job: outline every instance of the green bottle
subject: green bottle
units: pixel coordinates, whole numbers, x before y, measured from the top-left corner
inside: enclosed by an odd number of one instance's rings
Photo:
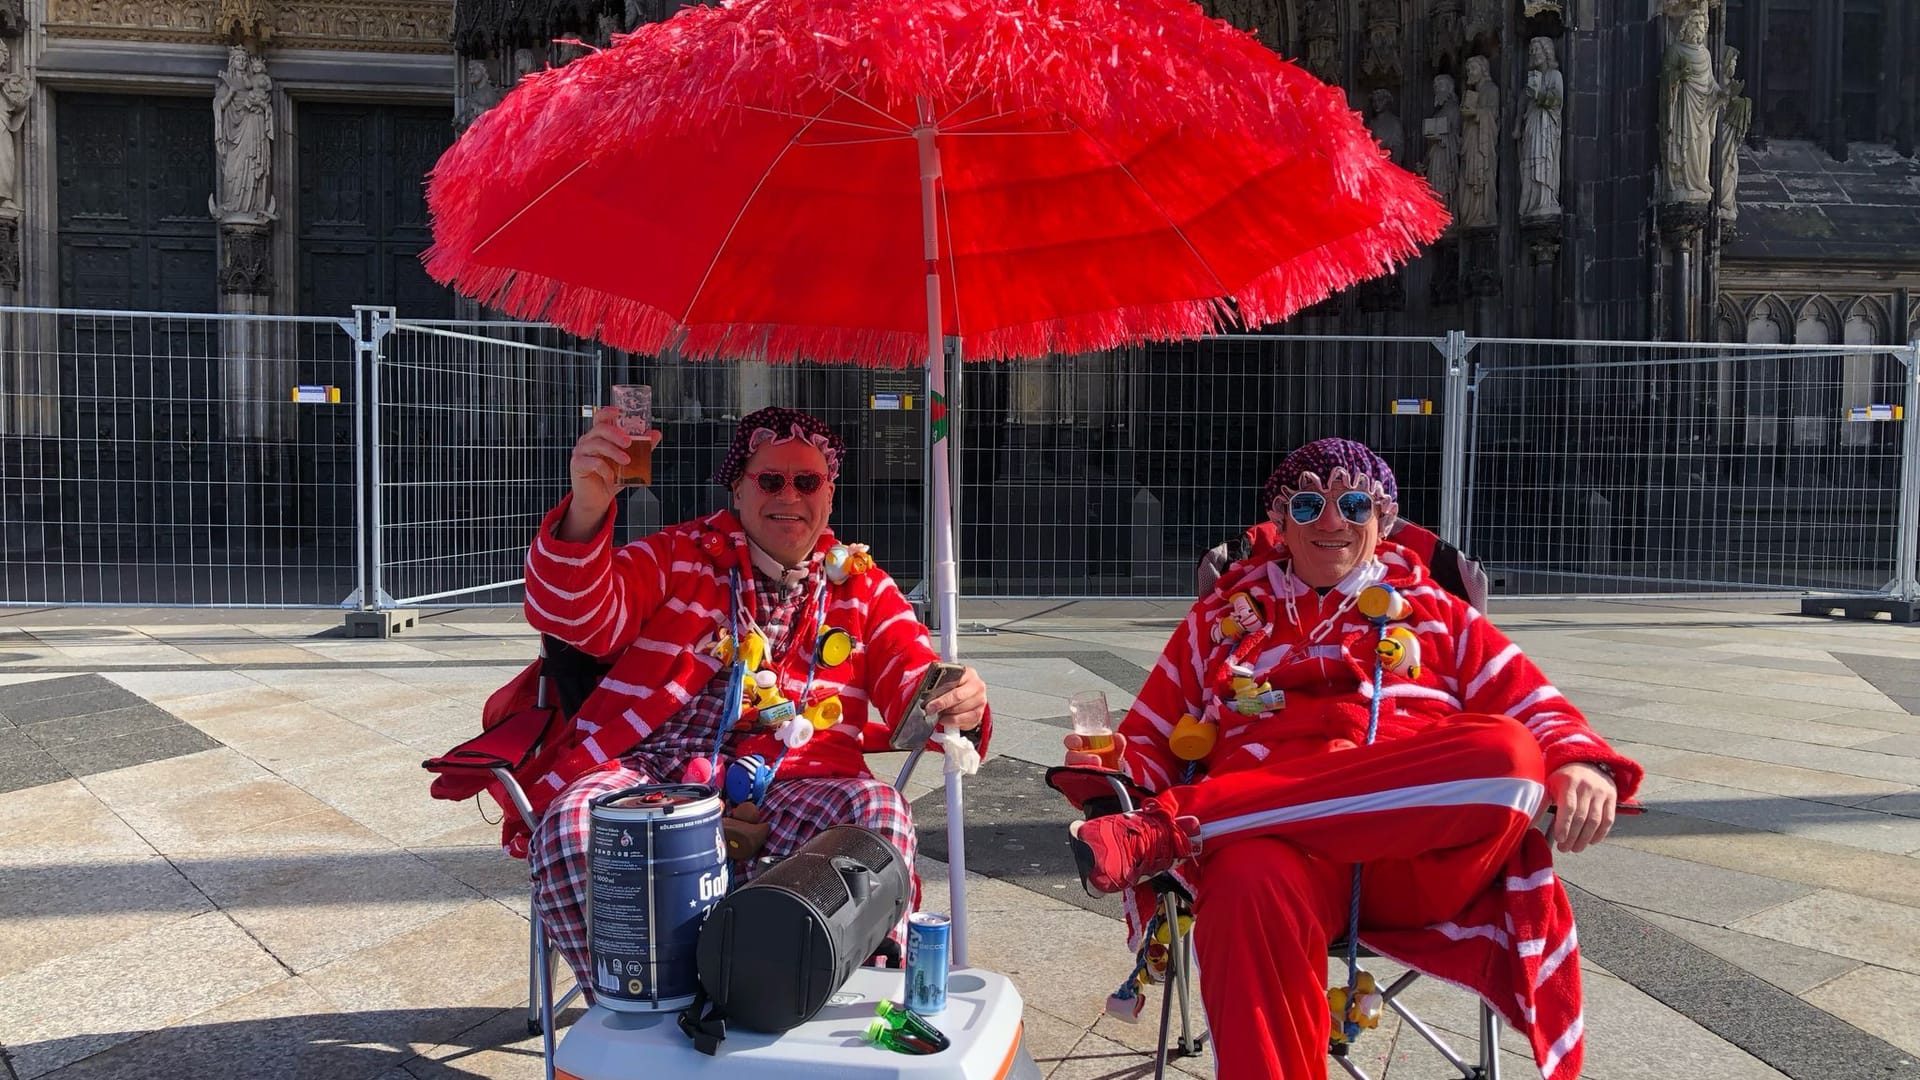
[[[866,1040],[873,1045],[883,1047],[896,1052],[916,1055],[926,1053],[930,1050],[917,1045],[901,1032],[895,1031],[882,1019],[876,1019],[868,1027],[865,1034]]]
[[[938,1050],[945,1050],[950,1044],[946,1036],[922,1017],[901,1005],[885,1000],[877,1003],[876,1010],[892,1028],[903,1030],[918,1040],[931,1044]]]

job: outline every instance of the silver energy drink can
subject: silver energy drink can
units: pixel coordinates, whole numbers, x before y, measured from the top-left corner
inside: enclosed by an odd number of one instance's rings
[[[943,1012],[947,1005],[947,990],[950,961],[950,918],[941,914],[918,912],[909,917],[907,937],[905,972],[905,1007],[915,1013],[928,1017]]]

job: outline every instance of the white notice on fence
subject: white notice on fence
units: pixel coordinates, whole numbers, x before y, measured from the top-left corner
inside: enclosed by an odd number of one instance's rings
[[[1850,406],[1848,419],[1855,422],[1888,421],[1900,418],[1895,405],[1877,403],[1863,406]]]
[[[326,385],[315,385],[301,384],[294,388],[291,396],[294,403],[311,403],[324,404],[340,402],[340,392],[338,387]]]

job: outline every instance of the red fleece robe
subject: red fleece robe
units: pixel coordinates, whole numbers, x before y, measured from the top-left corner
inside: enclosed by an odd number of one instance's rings
[[[611,544],[612,514],[596,536],[577,544],[558,541],[553,532],[570,504],[564,500],[544,519],[526,558],[526,615],[531,626],[596,656],[614,658],[612,667],[566,731],[518,772],[537,816],[572,780],[625,754],[696,696],[723,666],[709,648],[730,624],[730,571],[753,574],[744,531],[731,513],[723,511],[669,528],[616,550]],[[870,777],[863,753],[884,748],[893,726],[903,717],[926,669],[937,657],[926,631],[891,578],[876,566],[825,588],[823,625],[846,630],[854,642],[852,653],[841,665],[817,667],[809,701],[839,695],[843,719],[784,757],[780,777]],[[776,757],[780,748],[770,732],[737,743],[736,753]],[[806,685],[806,666],[797,662],[783,670],[782,692],[796,701]],[[506,838],[510,850],[524,851],[524,829]],[[826,530],[815,547],[822,552],[839,542]],[[742,600],[744,613],[756,614],[750,588]],[[990,733],[990,715],[980,731],[983,751]],[[803,611],[797,624],[814,626],[813,615]],[[816,642],[795,645],[809,658]]]
[[[1432,583],[1407,549],[1382,541],[1378,555],[1385,577],[1412,605],[1403,625],[1419,640],[1420,671],[1385,674],[1376,746],[1344,750],[1366,741],[1377,629],[1351,607],[1366,578],[1358,572],[1323,598],[1287,573],[1284,547],[1235,563],[1174,633],[1121,728],[1124,769],[1145,788],[1168,792],[1169,810],[1201,820],[1202,853],[1177,871],[1198,902],[1202,987],[1233,986],[1207,1005],[1218,1032],[1222,1067],[1237,1077],[1325,1067],[1324,956],[1297,959],[1286,979],[1271,975],[1294,946],[1280,939],[1344,935],[1351,863],[1381,862],[1384,881],[1363,889],[1362,940],[1373,949],[1433,976],[1473,989],[1528,1038],[1547,1080],[1577,1077],[1582,1057],[1579,964],[1571,911],[1543,836],[1526,826],[1545,774],[1575,761],[1606,765],[1625,800],[1638,788],[1641,767],[1613,751],[1517,647],[1468,605]],[[1217,634],[1243,591],[1265,619],[1264,639],[1242,660],[1254,679],[1286,694],[1284,706],[1257,716],[1242,715],[1220,694],[1222,663],[1250,639]],[[1220,722],[1218,740],[1190,788],[1167,740],[1183,713]],[[1136,890],[1127,906],[1136,943],[1153,898]],[[1205,926],[1208,907],[1233,909],[1234,929]],[[1208,895],[1210,884],[1232,891],[1231,905]],[[1394,893],[1422,896],[1422,904],[1395,904]],[[1220,1022],[1228,1011],[1240,1017],[1238,1034]],[[1238,950],[1207,946],[1239,935]],[[1477,893],[1459,894],[1460,880],[1470,880]]]

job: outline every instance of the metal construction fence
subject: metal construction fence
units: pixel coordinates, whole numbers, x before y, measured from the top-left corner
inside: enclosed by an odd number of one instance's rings
[[[1331,434],[1376,446],[1397,469],[1403,512],[1488,562],[1497,595],[1625,595],[1775,592],[1912,598],[1920,495],[1920,392],[1913,346],[1753,346],[1484,339],[1239,335],[1019,364],[963,364],[938,395],[923,371],[697,362],[619,354],[537,323],[403,319],[387,308],[360,308],[336,318],[0,308],[0,604],[391,607],[518,603],[522,554],[541,516],[564,495],[569,448],[612,382],[652,383],[660,445],[652,485],[622,496],[617,535],[627,539],[725,505],[711,479],[738,416],[767,403],[807,408],[841,431],[850,448],[833,513],[839,535],[867,543],[904,588],[925,588],[929,429],[952,422],[962,591],[970,596],[1167,598],[1191,595],[1195,557],[1258,519],[1261,482],[1291,446]]]

